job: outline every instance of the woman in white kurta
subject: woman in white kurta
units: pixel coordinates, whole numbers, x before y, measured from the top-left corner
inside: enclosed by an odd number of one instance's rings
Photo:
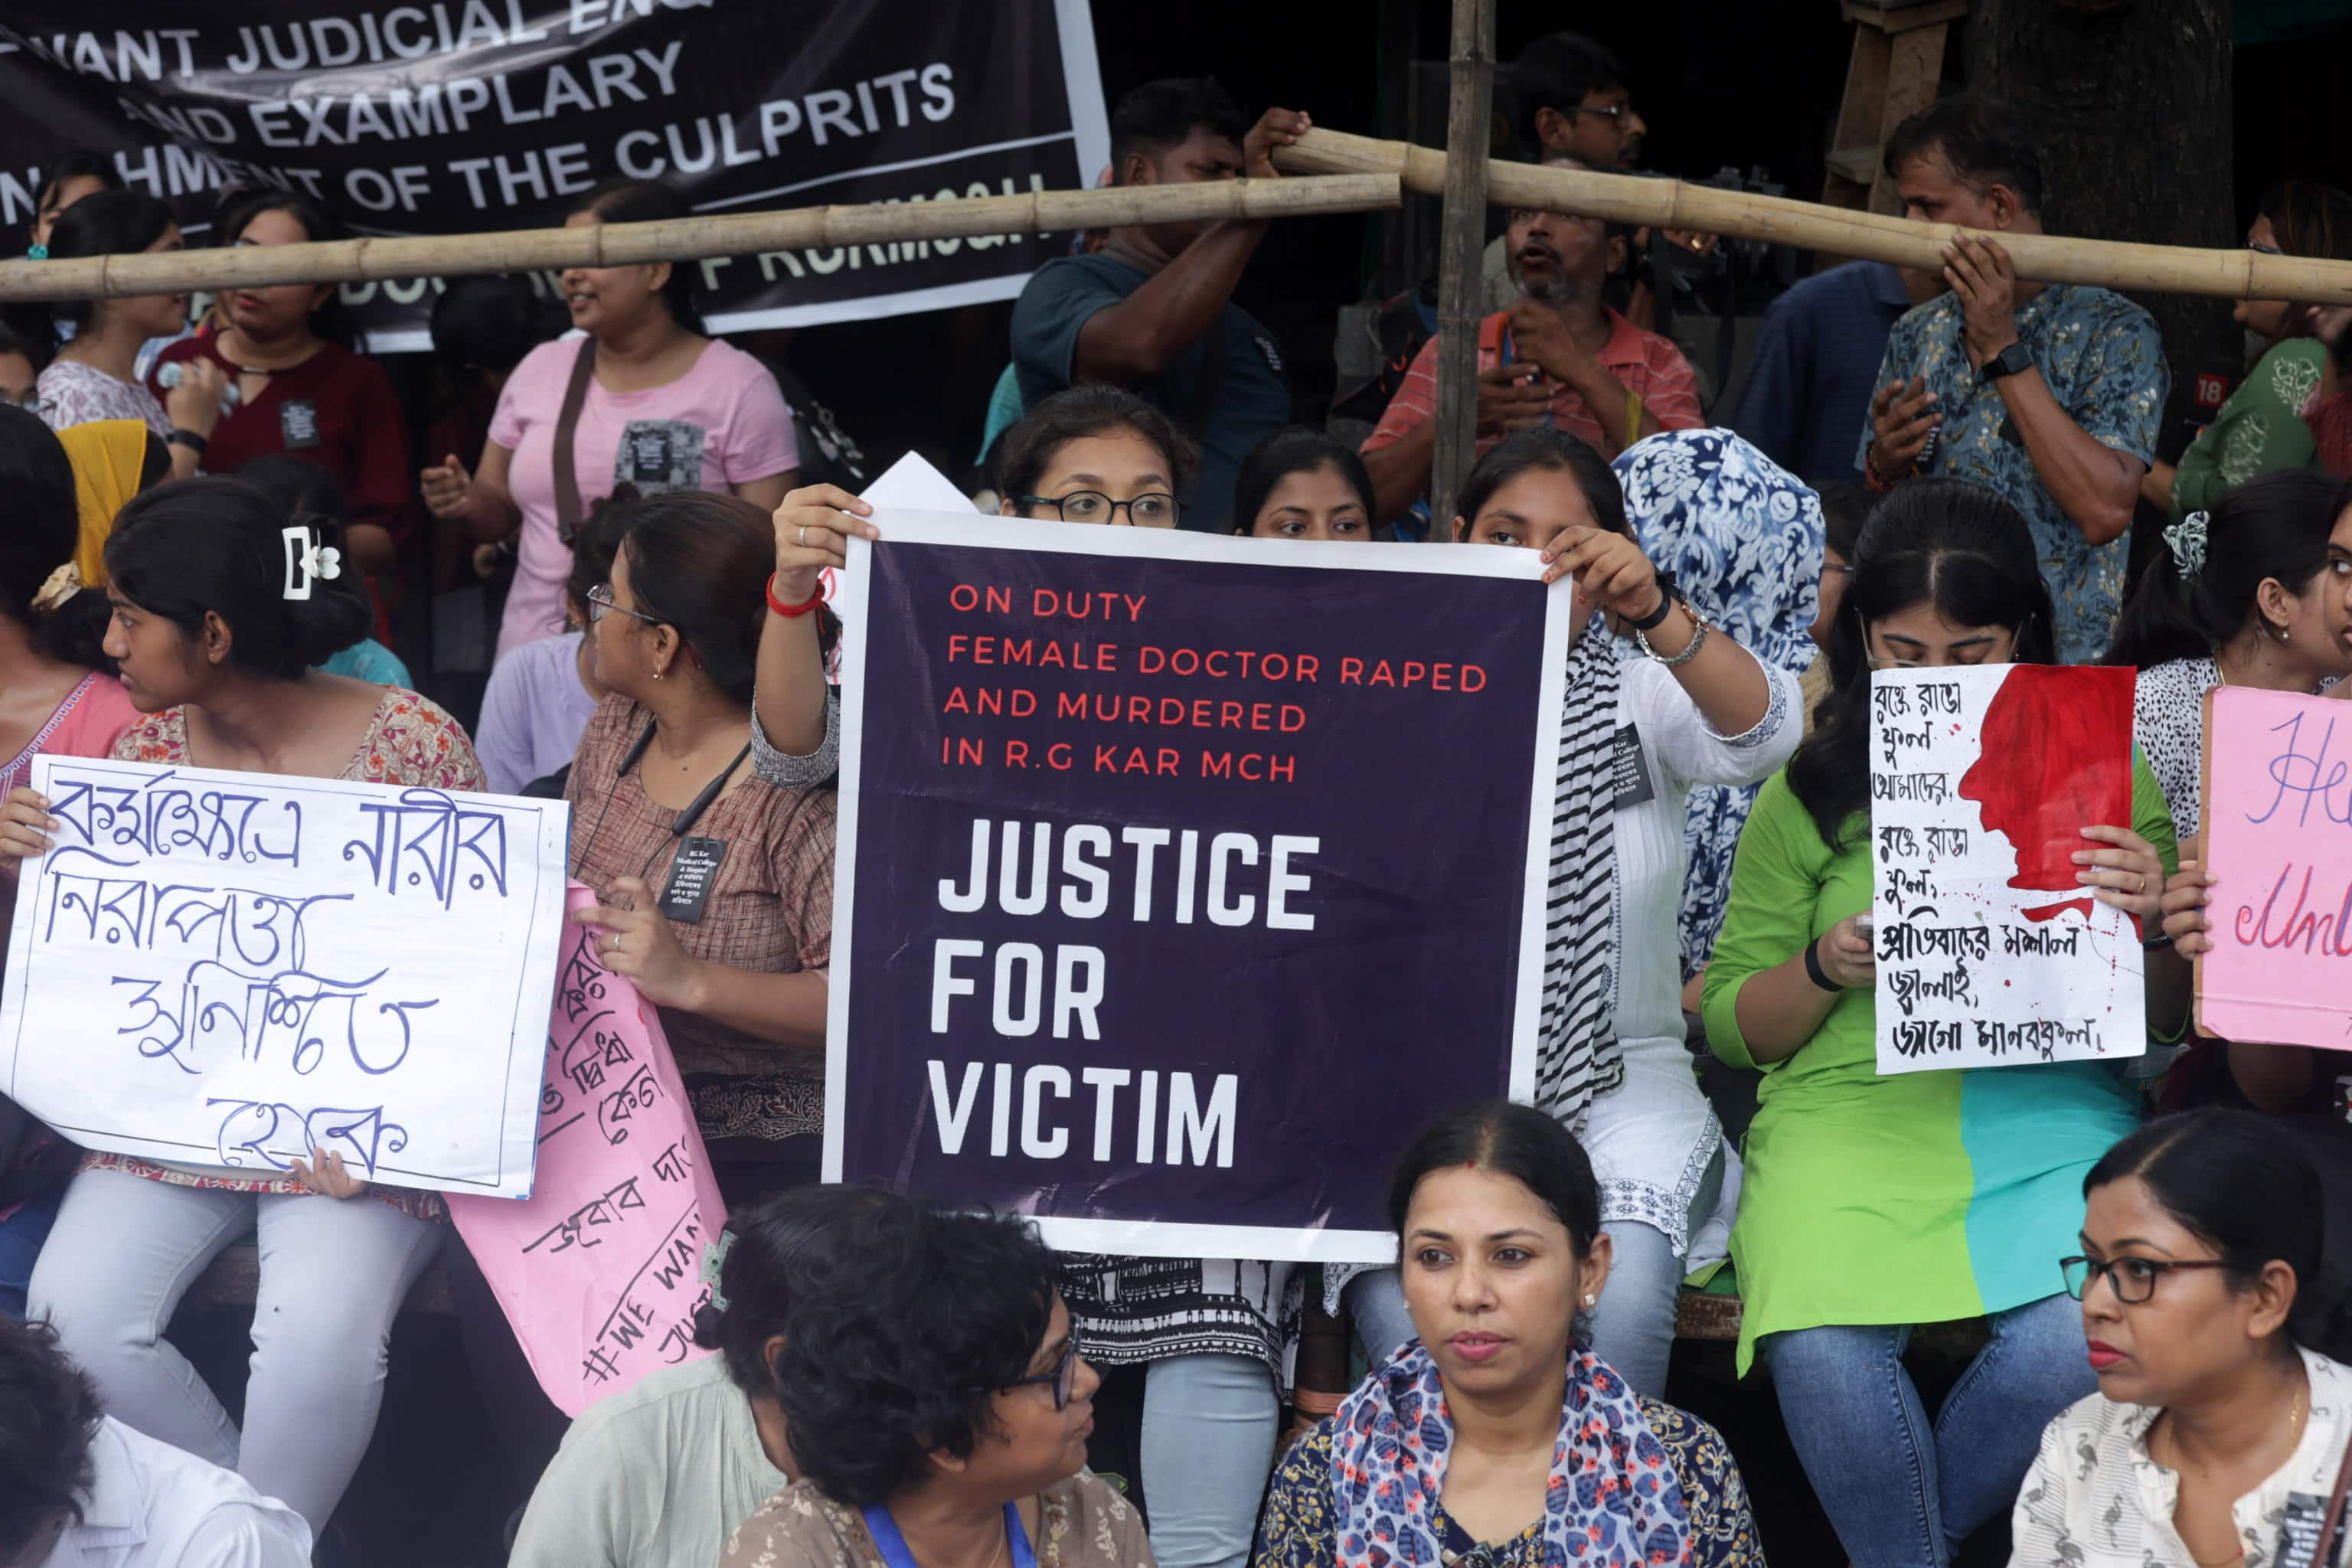
[[[1629,458],[1655,447],[1689,484],[1657,488],[1665,503],[1630,525],[1618,479],[1588,446],[1541,429],[1511,437],[1482,459],[1465,489],[1457,531],[1467,542],[1542,549],[1551,576],[1575,575],[1581,625],[1570,655],[1570,702],[1560,739],[1537,1102],[1575,1129],[1594,1163],[1615,1258],[1605,1300],[1590,1302],[1593,1350],[1641,1394],[1663,1394],[1679,1283],[1694,1263],[1720,1257],[1738,1189],[1738,1162],[1697,1083],[1684,1028],[1677,924],[1685,889],[1686,800],[1695,786],[1755,784],[1792,753],[1803,728],[1795,673],[1761,660],[1714,625],[1705,606],[1718,584],[1675,584],[1654,563],[1689,556],[1678,535],[1706,516],[1704,466],[1672,436],[1636,447]],[[1349,1279],[1346,1294],[1369,1353],[1382,1357],[1412,1334],[1392,1269]],[[1821,515],[1811,492],[1780,476],[1810,517],[1811,563],[1791,560],[1792,582],[1818,579]]]

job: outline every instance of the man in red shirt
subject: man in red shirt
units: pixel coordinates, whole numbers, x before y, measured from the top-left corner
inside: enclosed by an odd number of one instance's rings
[[[1639,329],[1601,302],[1603,282],[1624,263],[1627,238],[1600,219],[1529,210],[1514,211],[1504,243],[1518,301],[1480,323],[1477,447],[1481,454],[1511,431],[1549,424],[1580,437],[1608,458],[1649,434],[1704,426],[1693,371],[1671,340]],[[1438,337],[1423,345],[1361,453],[1375,487],[1381,523],[1390,522],[1420,502],[1428,489],[1433,458]],[[1546,159],[1548,166],[1587,168],[1580,159],[1557,155]]]

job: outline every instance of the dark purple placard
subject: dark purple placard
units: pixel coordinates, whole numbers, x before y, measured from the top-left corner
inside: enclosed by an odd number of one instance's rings
[[[833,1044],[840,1177],[1068,1220],[1152,1222],[1161,1246],[1115,1238],[1122,1251],[1215,1250],[1165,1227],[1205,1226],[1379,1232],[1389,1165],[1439,1110],[1508,1092],[1525,959],[1530,825],[1546,647],[1546,592],[1533,578],[1277,565],[1264,544],[1202,543],[1236,560],[1112,557],[911,542],[887,523],[863,595],[862,709],[845,779],[844,896],[832,982],[848,990]],[[1011,904],[1036,902],[1036,835],[1048,834],[1042,910],[1012,913],[1002,867],[1009,822],[1018,848]],[[989,822],[984,898],[970,908],[975,820]],[[1058,1245],[1115,1244],[1108,1234],[1047,1224]],[[1150,851],[1149,919],[1135,919],[1139,866]],[[1383,564],[1425,559],[1401,547],[1381,552]],[[1328,545],[1318,559],[1358,558],[1354,546]]]

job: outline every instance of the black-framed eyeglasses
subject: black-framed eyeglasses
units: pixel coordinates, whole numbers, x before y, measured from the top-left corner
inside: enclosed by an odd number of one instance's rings
[[[2151,1298],[2160,1277],[2172,1270],[2227,1268],[2221,1259],[2164,1260],[2126,1256],[2100,1262],[2077,1255],[2061,1260],[2062,1276],[2068,1294],[2078,1301],[2084,1299],[2093,1277],[2105,1276],[2118,1301],[2126,1304],[2142,1304]]]
[[[607,611],[615,611],[655,626],[666,624],[660,617],[618,605],[613,596],[609,582],[593,585],[587,593],[588,618],[592,625],[601,621]]]
[[[1028,494],[1016,498],[1020,505],[1053,507],[1062,521],[1091,523],[1113,523],[1118,511],[1124,510],[1130,526],[1173,526],[1181,510],[1174,496],[1162,492],[1149,492],[1127,501],[1117,501],[1097,491],[1077,490],[1057,499]]]
[[[1052,1371],[1014,1380],[1004,1386],[1006,1390],[1032,1385],[1048,1385],[1052,1387],[1056,1412],[1066,1409],[1074,1391],[1076,1373],[1079,1360],[1077,1347],[1074,1340],[1066,1345],[1062,1355]]]

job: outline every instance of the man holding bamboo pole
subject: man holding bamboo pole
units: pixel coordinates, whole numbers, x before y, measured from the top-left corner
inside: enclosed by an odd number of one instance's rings
[[[1024,407],[1080,381],[1102,381],[1133,391],[1177,422],[1202,448],[1202,476],[1181,501],[1181,525],[1221,532],[1227,526],[1239,461],[1260,438],[1288,422],[1292,402],[1280,353],[1271,331],[1231,302],[1231,295],[1267,229],[1266,220],[1226,220],[1114,227],[1092,254],[1048,261],[1031,279],[1015,308],[1010,334]],[[1150,82],[1124,96],[1111,117],[1113,169],[1118,185],[1136,186],[1232,179],[1274,180],[1272,151],[1293,143],[1310,122],[1304,113],[1272,108],[1246,131],[1236,105],[1212,79]]]
[[[2042,174],[2037,150],[2006,110],[1986,100],[1962,98],[1938,101],[1905,121],[1887,142],[1884,160],[1912,220],[1954,224],[1966,230],[1944,248],[1943,293],[1902,318],[1891,333],[1859,455],[1868,484],[1882,490],[1918,473],[1962,478],[1998,490],[2027,517],[2055,605],[2060,658],[2070,663],[2095,663],[2106,646],[2121,601],[2134,506],[2153,452],[2170,382],[2156,322],[2142,308],[2103,288],[2021,282],[1995,235],[2041,233]]]

